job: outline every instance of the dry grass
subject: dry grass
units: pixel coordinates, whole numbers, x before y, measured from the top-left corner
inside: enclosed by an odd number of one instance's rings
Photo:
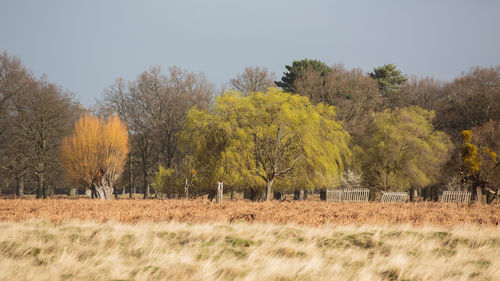
[[[135,224],[80,222],[53,223],[42,221],[24,222],[0,222],[0,280],[334,280],[496,280],[500,274],[500,228],[479,226],[462,226],[451,228],[401,225],[385,228],[378,226],[333,226],[313,227],[292,225],[256,224],[239,223],[233,224],[224,224],[144,223]]]
[[[68,199],[40,200],[17,200],[2,199],[0,203],[0,221],[22,221],[30,219],[42,219],[53,222],[61,222],[72,219],[89,220],[100,222],[112,221],[130,223],[176,221],[190,223],[210,223],[217,222],[221,223],[245,221],[250,222],[305,225],[316,226],[328,224],[343,225],[386,225],[399,224],[453,226],[461,224],[471,224],[487,226],[498,226],[500,221],[500,205],[480,205],[476,204],[464,205],[437,203],[393,203],[389,204],[373,203],[332,203],[308,201],[304,202],[265,202],[227,201],[221,205],[201,200],[192,201],[180,200],[119,200],[105,201],[85,199],[72,200]]]

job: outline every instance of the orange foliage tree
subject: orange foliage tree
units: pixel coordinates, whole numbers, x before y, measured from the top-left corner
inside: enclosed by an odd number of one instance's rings
[[[72,134],[63,140],[61,151],[61,159],[64,166],[67,179],[74,184],[80,184],[86,186],[90,186],[92,198],[111,199],[113,192],[113,186],[122,173],[129,150],[127,129],[117,116],[110,117],[107,121],[102,118],[98,118],[94,116],[85,115],[76,122],[74,130]]]

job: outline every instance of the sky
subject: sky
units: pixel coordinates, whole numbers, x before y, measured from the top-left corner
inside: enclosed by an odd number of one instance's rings
[[[396,64],[404,73],[420,76],[430,76],[447,81],[476,66],[500,65],[500,1],[492,0],[413,0],[374,1],[294,0],[182,0],[147,1],[89,0],[83,1],[61,0],[30,1],[20,0],[11,1],[0,0],[0,49],[20,58],[24,65],[37,76],[46,75],[49,80],[74,93],[84,106],[94,105],[104,90],[118,78],[130,81],[152,66],[160,65],[165,72],[173,65],[191,71],[205,73],[210,81],[219,86],[227,82],[248,66],[266,67],[280,79],[287,66],[294,61],[306,58],[320,60],[330,65],[341,62],[348,68],[358,67],[367,72],[378,66],[388,63]]]

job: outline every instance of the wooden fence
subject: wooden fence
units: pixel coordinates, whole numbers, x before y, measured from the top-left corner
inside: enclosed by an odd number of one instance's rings
[[[397,202],[406,202],[408,195],[406,192],[386,192],[384,191],[381,193],[380,202],[384,203]]]
[[[467,203],[471,202],[471,192],[465,191],[444,191],[442,195],[442,202],[449,203]]]
[[[326,194],[326,201],[329,202],[368,202],[369,200],[369,193],[370,195],[369,189],[364,189],[360,188],[358,189],[327,189]]]

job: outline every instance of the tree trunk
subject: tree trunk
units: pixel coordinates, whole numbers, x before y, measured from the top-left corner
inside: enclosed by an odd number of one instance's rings
[[[136,191],[135,188],[133,180],[133,170],[132,157],[130,153],[129,156],[128,166],[129,172],[129,198],[132,199]]]
[[[246,191],[244,193],[244,199],[248,199],[252,201],[257,201],[258,192],[253,188],[251,187]]]
[[[274,179],[272,179],[267,181],[266,190],[266,194],[265,201],[269,201],[271,200],[272,192],[272,186]]]
[[[281,200],[283,196],[282,192],[278,191],[274,192],[274,199],[277,200]]]
[[[50,195],[50,188],[47,184],[45,180],[44,182],[43,189],[43,199],[47,199]]]
[[[43,197],[44,191],[44,174],[42,173],[37,173],[38,186],[37,195],[36,199],[41,199]]]
[[[491,201],[492,203],[494,197],[494,193],[487,192],[486,195],[486,202],[487,204],[491,204]]]
[[[186,177],[185,181],[185,185],[184,188],[185,198],[188,199],[189,193],[188,183],[188,179]]]
[[[439,198],[438,192],[438,188],[437,186],[433,186],[433,200],[436,202],[438,202]]]
[[[324,188],[320,190],[320,200],[322,201],[326,201],[326,193],[327,193],[325,188]]]
[[[302,201],[303,200],[305,200],[304,189],[299,189],[299,197],[298,199]]]
[[[211,201],[216,197],[217,193],[217,191],[215,190],[210,190],[207,195],[209,201]]]
[[[409,191],[410,193],[410,202],[414,202],[414,188],[415,187],[411,186]]]
[[[75,196],[76,194],[76,190],[77,192],[76,188],[72,187],[69,189],[69,191],[68,195],[71,197]]]
[[[113,188],[106,180],[102,180],[101,183],[96,182],[92,183],[90,190],[91,189],[92,198],[95,199],[109,200],[112,199],[113,193]]]
[[[23,197],[24,195],[24,176],[20,176],[16,178],[17,184],[16,195],[19,197]]]
[[[147,169],[145,159],[143,159],[143,177],[144,197],[142,198],[146,199],[150,196],[149,191],[149,186],[147,178]]]
[[[146,186],[145,185],[144,194],[144,199],[146,199],[150,197],[150,186],[148,182]]]
[[[297,189],[299,190],[295,190],[294,195],[294,200],[297,200],[302,201],[306,199],[307,197],[306,191],[303,189]]]
[[[482,203],[482,193],[481,186],[479,185],[477,186],[476,187],[476,195],[477,193],[476,197],[477,203]]]
[[[53,198],[55,194],[55,187],[54,185],[50,185],[49,187],[48,185],[48,195],[51,197],[49,198]]]

